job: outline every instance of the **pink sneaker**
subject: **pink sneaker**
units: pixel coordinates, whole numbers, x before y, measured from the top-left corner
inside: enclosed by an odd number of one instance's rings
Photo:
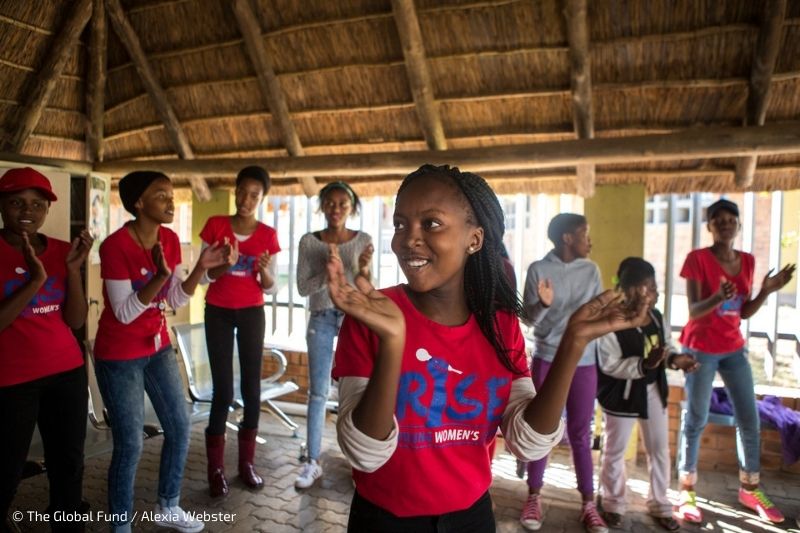
[[[678,517],[687,522],[698,524],[703,522],[703,518],[702,511],[697,507],[696,500],[696,495],[695,491],[682,490],[680,494],[679,506],[677,513]]]
[[[524,528],[535,531],[540,529],[542,525],[542,517],[540,499],[540,494],[529,494],[527,499],[521,516],[520,521]]]
[[[583,504],[581,518],[581,522],[583,523],[585,530],[589,533],[608,533],[608,526],[598,512],[594,502],[587,502]]]
[[[777,508],[760,488],[750,491],[740,488],[738,494],[738,500],[744,506],[756,512],[761,519],[775,523],[779,523],[784,521],[784,517],[781,512]]]

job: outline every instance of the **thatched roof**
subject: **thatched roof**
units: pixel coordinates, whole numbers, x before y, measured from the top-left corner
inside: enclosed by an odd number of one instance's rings
[[[495,147],[576,139],[576,118],[583,112],[596,138],[630,137],[717,126],[800,123],[800,0],[591,0],[581,26],[571,26],[580,15],[567,9],[580,0],[346,0],[78,0],[0,1],[0,13],[0,137],[8,153],[91,162],[97,169],[126,167],[119,161],[146,160],[145,166],[157,169],[159,160],[257,158],[270,170],[272,158]],[[717,157],[626,158],[593,166],[598,184],[642,182],[650,192],[736,189],[735,170],[745,154],[762,153],[750,188],[758,190],[800,188],[800,144],[769,151],[768,143]],[[165,119],[113,19],[107,23],[107,68],[105,84],[91,65],[93,21],[74,13],[83,4],[104,4],[109,15],[118,3],[185,140],[182,147]],[[575,163],[542,169],[523,160],[515,170],[484,171],[499,192],[575,192]],[[264,70],[243,37],[246,29],[232,7],[241,4],[252,11],[259,42],[288,113],[288,131],[275,102],[265,93]],[[364,192],[392,192],[403,172],[359,170],[348,176]],[[35,89],[49,83],[53,84],[30,134],[15,146]],[[78,41],[68,43],[62,68],[49,80],[46,75],[59,41],[70,22],[78,25]],[[211,187],[231,184],[233,173],[208,171],[202,173]],[[588,38],[587,64],[591,77],[580,76],[580,31]],[[276,178],[277,192],[301,191],[297,178]],[[101,149],[86,143],[92,116],[103,140]],[[99,111],[92,112],[90,94],[101,101]],[[770,39],[778,46],[768,65]],[[400,13],[411,5],[411,23]],[[317,174],[318,183],[334,177]],[[579,106],[588,94],[590,105]]]

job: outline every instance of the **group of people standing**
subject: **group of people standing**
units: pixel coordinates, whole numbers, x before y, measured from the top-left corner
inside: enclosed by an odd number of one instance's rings
[[[759,486],[760,430],[751,368],[747,358],[746,340],[740,332],[740,320],[750,318],[771,294],[790,282],[796,266],[789,265],[764,277],[759,293],[753,294],[755,257],[733,247],[740,227],[738,205],[724,198],[707,207],[707,226],[713,237],[713,245],[690,252],[680,273],[686,279],[690,318],[680,337],[682,352],[674,347],[669,330],[655,304],[659,295],[653,266],[640,257],[628,257],[619,264],[614,285],[630,305],[637,306],[647,300],[648,314],[638,326],[605,334],[588,347],[577,367],[566,404],[568,435],[582,501],[581,519],[587,531],[598,533],[621,527],[627,506],[624,456],[633,427],[638,419],[646,451],[650,481],[646,507],[657,524],[670,532],[681,528],[675,517],[693,523],[703,523],[702,513],[696,502],[697,463],[700,436],[707,422],[714,377],[718,371],[734,404],[740,477],[739,502],[765,520],[779,523],[785,518]],[[551,222],[547,232],[555,247],[545,258],[529,266],[524,292],[525,320],[532,328],[534,344],[532,369],[535,383],[544,378],[570,315],[600,291],[599,270],[588,258],[591,249],[588,220],[577,214],[559,214]],[[686,377],[687,413],[680,455],[680,499],[676,511],[667,496],[671,464],[668,438],[667,385],[666,368],[683,371]],[[529,495],[519,521],[529,530],[539,530],[544,523],[540,500],[544,460],[528,464]],[[599,477],[599,494],[595,501],[590,426],[596,397],[604,413],[603,446]]]
[[[706,422],[712,378],[719,371],[732,397],[737,423],[742,504],[775,523],[783,518],[758,486],[759,432],[752,378],[738,321],[754,314],[768,296],[791,280],[794,265],[765,277],[760,292],[752,297],[754,257],[732,248],[739,222],[737,205],[723,199],[707,209],[714,245],[691,253],[681,273],[686,278],[691,316],[682,336],[683,353],[673,350],[657,302],[654,267],[639,257],[621,262],[616,290],[602,292],[599,271],[590,259],[589,223],[581,215],[558,214],[547,229],[555,249],[530,267],[521,300],[508,274],[503,243],[504,215],[494,192],[481,177],[454,168],[425,165],[405,178],[395,200],[393,249],[408,283],[378,290],[372,285],[372,237],[346,227],[346,221],[361,208],[357,194],[344,182],[326,184],[318,196],[327,227],[301,237],[296,284],[309,303],[307,338],[309,359],[308,460],[294,483],[301,490],[322,477],[321,440],[332,375],[339,383],[338,443],[353,467],[355,490],[350,513],[349,531],[493,531],[495,527],[489,488],[494,434],[501,429],[507,449],[528,464],[529,495],[520,520],[527,529],[539,529],[543,522],[540,497],[547,455],[567,431],[582,497],[581,522],[593,533],[620,526],[625,509],[624,449],[636,418],[641,421],[652,482],[647,506],[662,528],[678,529],[665,493],[669,482],[665,366],[687,373],[688,412],[682,458],[680,515],[687,521],[702,521],[694,493],[699,436]],[[275,230],[257,221],[255,213],[271,187],[268,174],[259,167],[247,167],[237,174],[234,215],[210,217],[201,231],[202,246],[198,261],[184,281],[175,271],[182,258],[177,235],[166,227],[174,217],[172,183],[161,172],[133,172],[118,183],[123,207],[135,217],[100,244],[104,306],[94,347],[97,380],[111,421],[113,449],[108,475],[108,503],[115,531],[131,531],[135,475],[142,449],[145,392],[150,399],[164,431],[156,507],[159,524],[187,533],[201,531],[204,525],[180,507],[180,490],[189,444],[190,420],[179,369],[166,327],[166,309],[185,305],[199,284],[207,284],[205,322],[214,393],[205,437],[210,495],[219,498],[230,491],[224,463],[227,417],[234,393],[233,346],[238,343],[244,413],[238,428],[238,477],[252,490],[263,486],[254,458],[259,416],[261,363],[265,326],[262,295],[277,291],[275,254],[281,251]],[[70,330],[84,324],[87,310],[80,269],[93,243],[86,231],[69,244],[38,233],[55,195],[46,177],[31,168],[9,170],[0,179],[1,239],[3,292],[0,309],[0,413],[12,438],[0,440],[0,511],[5,516],[16,491],[36,423],[40,426],[50,484],[50,511],[80,511],[87,386],[81,350]],[[590,426],[596,397],[607,414],[598,506],[595,502]],[[519,319],[533,326],[534,346],[532,365],[528,361]],[[81,530],[80,523],[51,523],[53,530]]]

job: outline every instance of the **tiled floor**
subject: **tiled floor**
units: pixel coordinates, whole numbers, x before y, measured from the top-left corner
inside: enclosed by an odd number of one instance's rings
[[[209,512],[217,522],[208,521],[206,531],[265,532],[345,532],[352,489],[349,466],[336,447],[333,422],[329,420],[326,430],[323,463],[326,476],[313,487],[299,494],[292,485],[300,467],[298,460],[301,442],[271,416],[263,414],[260,434],[267,442],[258,446],[257,463],[266,485],[260,492],[250,492],[235,477],[235,433],[230,430],[226,459],[232,483],[231,494],[225,499],[212,501],[207,495],[205,458],[202,423],[195,424],[183,487],[182,506],[187,510]],[[796,527],[793,517],[800,516],[800,476],[770,473],[763,475],[766,490],[791,520],[779,526],[764,523],[740,508],[736,502],[737,479],[732,473],[702,473],[697,489],[708,521],[702,526],[685,526],[684,531],[783,531]],[[584,531],[578,521],[579,513],[574,475],[568,450],[557,449],[546,473],[546,484],[543,491],[545,520],[542,532]],[[516,477],[516,461],[500,450],[495,461],[494,483],[491,491],[496,507],[498,532],[524,531],[518,520],[527,492],[526,484]],[[152,511],[155,500],[161,438],[147,440],[136,481],[136,531],[153,531],[160,530],[142,513]],[[22,511],[23,519],[17,524],[22,531],[49,531],[45,524],[35,520],[32,511],[43,512],[47,504],[47,484],[45,475],[22,482],[12,510]],[[623,525],[625,531],[646,532],[658,529],[646,513],[644,502],[647,492],[646,467],[631,465],[629,492],[631,504]],[[106,508],[106,474],[110,453],[87,460],[84,497],[90,502],[94,514]],[[96,518],[89,526],[88,531],[108,531],[108,525]]]

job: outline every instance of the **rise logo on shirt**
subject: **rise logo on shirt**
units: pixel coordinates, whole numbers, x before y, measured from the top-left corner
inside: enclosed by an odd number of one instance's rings
[[[142,268],[140,271],[143,277],[131,280],[131,285],[134,292],[140,291],[153,277],[154,273]],[[166,300],[170,284],[169,283],[165,283],[154,298],[152,302],[158,302]]]
[[[716,310],[718,316],[740,316],[742,307],[744,302],[744,296],[741,294],[736,294],[735,296],[722,302]]]
[[[484,445],[484,441],[494,436],[494,431],[501,418],[505,401],[500,391],[510,383],[509,377],[482,376],[477,373],[466,374],[448,364],[445,359],[432,355],[424,348],[418,348],[415,353],[417,361],[424,363],[420,371],[406,371],[401,374],[397,401],[396,414],[400,427],[398,445],[402,447],[438,447],[452,445]]]
[[[239,277],[245,277],[251,275],[255,268],[256,257],[247,255],[240,254],[236,264],[230,267],[226,274]]]
[[[63,300],[64,296],[64,292],[63,288],[58,286],[58,278],[54,276],[49,276],[43,285],[26,306],[20,316],[27,317],[35,315],[40,315],[60,311],[60,304]],[[12,294],[21,286],[30,279],[29,273],[25,272],[21,278],[13,279],[6,282],[3,286],[4,300]]]

